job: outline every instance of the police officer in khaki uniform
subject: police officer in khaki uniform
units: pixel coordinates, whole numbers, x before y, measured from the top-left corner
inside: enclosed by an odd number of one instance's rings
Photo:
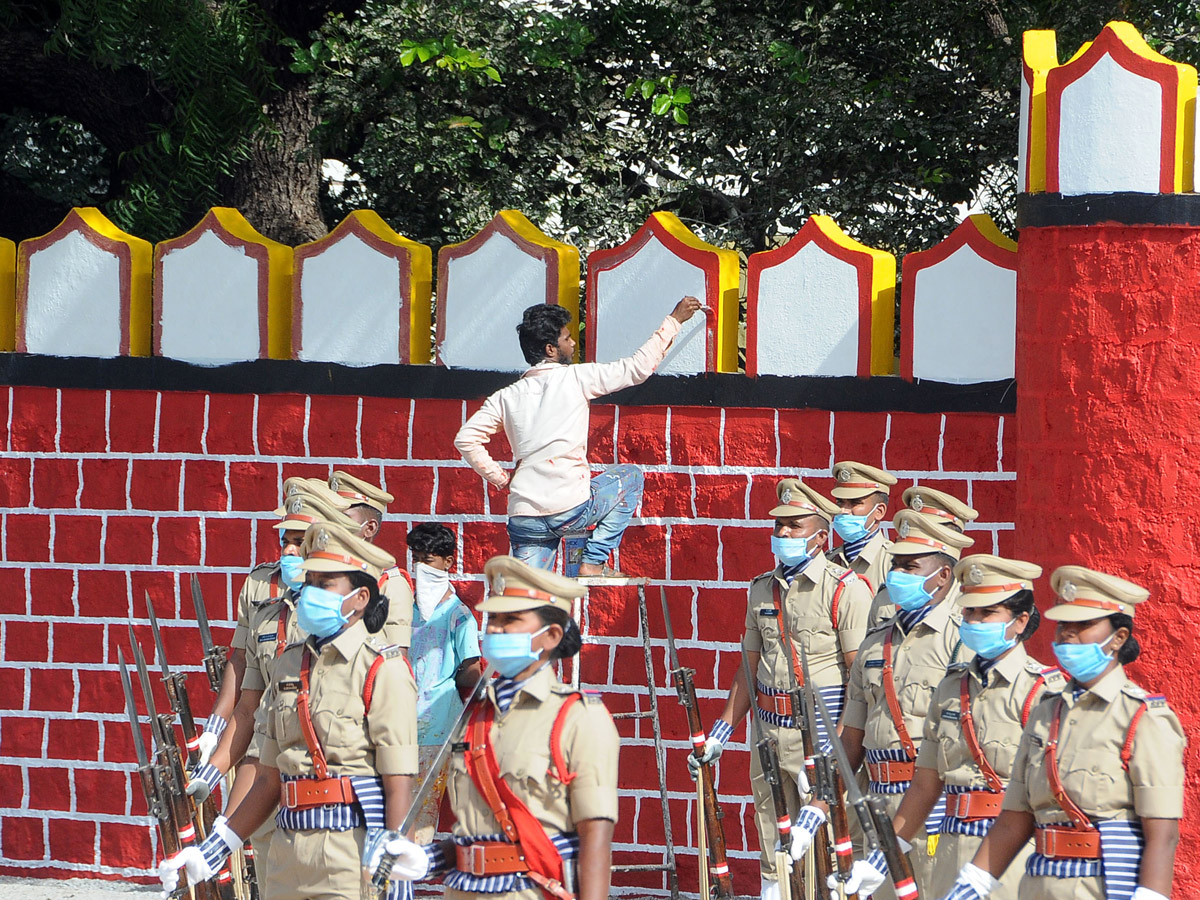
[[[932,519],[935,523],[963,533],[967,523],[976,520],[979,512],[950,494],[922,485],[907,488],[902,495],[902,501],[907,508]],[[891,618],[896,612],[885,585],[876,594],[872,606],[869,623],[869,628],[874,628]],[[947,600],[952,603],[958,599],[958,585],[956,581]]]
[[[378,536],[389,503],[394,501],[394,495],[362,479],[340,470],[335,470],[328,481],[329,487],[350,504],[346,513],[359,524],[358,536],[373,544]],[[380,589],[389,601],[388,617],[382,636],[387,641],[407,649],[411,646],[414,593],[408,573],[397,564],[383,571],[380,580]]]
[[[209,761],[189,774],[188,793],[201,803],[232,767],[237,766],[235,780],[229,795],[228,808],[234,809],[253,785],[258,768],[265,727],[267,709],[261,701],[272,680],[276,660],[288,645],[304,639],[294,614],[297,593],[289,586],[277,595],[249,605],[248,614],[245,669],[239,697],[230,721]],[[353,532],[356,522],[328,504],[331,497],[323,492],[320,497],[309,493],[305,490],[292,492],[277,513],[283,517],[274,527],[283,534],[302,534],[315,523],[333,523]],[[255,856],[255,877],[261,888],[269,878],[269,845],[276,826],[271,815],[250,837]],[[295,552],[294,558],[303,561],[300,549],[289,545],[284,554]]]
[[[484,565],[491,595],[476,608],[489,615],[481,652],[500,672],[469,716],[466,732],[453,747],[447,795],[455,818],[452,840],[421,847],[401,838],[386,847],[398,858],[392,877],[407,880],[443,876],[449,900],[483,896],[513,900],[542,900],[546,896],[564,897],[568,890],[581,900],[607,900],[611,873],[611,839],[617,816],[618,735],[611,717],[597,696],[577,692],[559,682],[552,667],[556,660],[573,656],[581,647],[581,635],[571,615],[572,602],[587,592],[578,582],[500,555]]]
[[[836,484],[830,493],[840,509],[831,522],[834,530],[844,541],[829,557],[835,564],[852,570],[866,581],[872,595],[881,589],[888,567],[886,538],[882,524],[887,515],[890,489],[898,480],[886,471],[859,462],[844,461],[835,463],[832,471]]]
[[[1037,630],[1039,617],[1034,601],[1033,582],[1042,572],[1039,565],[983,554],[965,557],[954,570],[962,591],[959,604],[964,609],[960,637],[977,656],[969,663],[955,663],[937,688],[927,715],[914,778],[892,823],[899,837],[912,841],[945,790],[948,806],[941,827],[928,895],[938,898],[951,888],[962,866],[971,860],[999,812],[1024,726],[1045,689],[1060,691],[1066,680],[1057,668],[1047,668],[1027,654],[1024,642]],[[1034,850],[1030,841],[1008,868],[993,896],[999,900],[1018,900],[1017,887],[1023,873],[1025,858]],[[863,880],[859,890],[869,890],[887,876],[886,865],[874,852],[866,861],[855,863]]]
[[[280,804],[269,860],[271,874],[263,895],[266,900],[307,900],[320,897],[358,898],[365,842],[398,827],[411,802],[417,755],[415,681],[398,648],[385,646],[375,635],[384,625],[386,602],[378,590],[378,577],[395,559],[340,525],[321,522],[308,527],[304,541],[306,581],[296,607],[297,624],[310,636],[303,642],[290,644],[275,662],[273,681],[264,699],[268,707],[259,768],[252,788],[225,820],[219,820],[200,848],[190,848],[159,866],[164,890],[172,890],[183,865],[192,881],[212,877],[229,853]]]
[[[823,552],[837,506],[797,478],[782,479],[777,486],[778,504],[767,513],[775,519],[770,545],[779,565],[751,581],[743,642],[757,684],[747,687],[744,672],[739,667],[720,717],[713,725],[700,761],[689,753],[687,762],[693,771],[719,757],[736,724],[752,709],[764,725],[764,735],[777,740],[785,793],[797,828],[808,828],[810,838],[824,822],[824,814],[814,807],[806,807],[806,815],[797,817],[810,789],[804,770],[803,731],[791,708],[789,666],[796,672],[796,683],[803,683],[800,660],[802,646],[807,654],[813,685],[821,692],[836,718],[843,706],[846,677],[867,630],[866,619],[872,595],[865,581],[853,572],[829,561]],[[751,754],[751,778],[759,837],[763,898],[778,896],[778,881],[772,849],[777,839],[778,828],[770,786],[765,782],[758,754]],[[794,843],[799,855],[807,843]]]
[[[973,653],[959,640],[960,613],[947,601],[955,579],[954,571],[962,551],[974,541],[911,510],[901,510],[894,519],[898,540],[890,547],[891,565],[886,584],[899,611],[892,619],[868,634],[854,661],[848,682],[846,704],[841,720],[842,740],[853,767],[866,760],[870,791],[885,797],[893,815],[911,782],[932,696],[951,663],[969,661]],[[933,864],[923,831],[916,836],[910,856],[920,893],[926,893]],[[876,898],[895,897],[889,881],[878,888]],[[941,816],[936,808],[927,828]]]
[[[1021,740],[1001,814],[947,896],[956,900],[979,900],[994,894],[997,879],[1032,835],[1036,844],[1019,887],[1020,900],[1099,900],[1131,897],[1135,900],[1163,900],[1171,895],[1175,853],[1183,809],[1185,736],[1165,697],[1149,695],[1127,678],[1123,667],[1141,654],[1132,630],[1135,606],[1148,598],[1150,592],[1124,579],[1077,566],[1063,566],[1051,575],[1051,585],[1060,601],[1045,614],[1056,623],[1054,653],[1070,680],[1061,690],[1048,690],[1033,712]]]
[[[240,696],[250,640],[250,622],[255,610],[280,598],[289,590],[298,591],[303,581],[300,565],[302,561],[301,548],[305,530],[310,522],[300,521],[292,527],[280,530],[281,559],[256,565],[242,584],[237,603],[237,620],[229,651],[221,688],[199,741],[200,762],[202,766],[208,762],[229,722]],[[288,498],[300,491],[316,496],[329,508],[342,512],[349,508],[350,502],[336,495],[321,480],[290,476],[283,484],[284,505],[274,511],[275,516],[284,517]]]

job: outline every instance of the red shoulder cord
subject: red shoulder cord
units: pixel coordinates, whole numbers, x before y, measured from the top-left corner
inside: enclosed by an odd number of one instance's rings
[[[889,627],[883,643],[883,667],[882,678],[886,702],[899,738],[910,762],[916,759],[917,754],[915,746],[906,728],[902,709],[899,702],[894,682],[893,653],[893,638],[896,627],[894,621]]]
[[[971,710],[970,685],[970,673],[967,671],[963,673],[960,685],[960,721],[965,742],[976,764],[987,782],[989,790],[998,793],[1004,792],[1004,784],[986,757],[978,740]]]

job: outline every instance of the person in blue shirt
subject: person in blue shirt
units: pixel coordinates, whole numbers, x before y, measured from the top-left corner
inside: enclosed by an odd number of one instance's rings
[[[418,688],[417,718],[418,726],[419,779],[424,779],[434,759],[480,676],[479,630],[474,616],[457,596],[448,578],[456,560],[456,536],[450,529],[438,523],[420,523],[407,534],[407,544],[412,556],[416,603],[413,615],[411,657]],[[419,845],[431,842],[435,834],[449,763],[448,758],[416,819],[415,840]]]

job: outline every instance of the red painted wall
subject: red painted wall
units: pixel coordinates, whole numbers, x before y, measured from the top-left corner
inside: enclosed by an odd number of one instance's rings
[[[115,663],[132,612],[149,647],[142,593],[151,592],[173,665],[188,667],[198,713],[210,703],[186,582],[198,570],[219,640],[232,634],[232,603],[247,568],[278,553],[271,515],[284,477],[295,474],[325,475],[342,466],[383,484],[398,497],[380,543],[398,553],[411,523],[433,519],[452,525],[462,537],[460,594],[472,602],[483,595],[477,574],[488,556],[506,550],[503,498],[465,467],[452,448],[452,436],[476,402],[339,397],[63,390],[14,386],[0,392],[0,697],[0,871],[47,875],[65,872],[147,876],[156,850],[132,768],[133,754]],[[964,497],[981,510],[976,549],[1013,554],[1011,522],[1016,499],[1011,417],[979,414],[928,415],[781,410],[595,406],[592,415],[591,456],[596,465],[628,461],[646,466],[647,491],[639,515],[627,533],[620,563],[667,584],[684,663],[695,667],[707,721],[715,717],[736,667],[747,580],[771,566],[766,519],[776,479],[799,472],[823,488],[835,457],[885,465],[901,478],[894,496],[918,479]],[[601,690],[614,712],[646,703],[634,593],[610,589],[593,593],[584,616],[583,681]],[[661,817],[648,725],[622,722],[624,738],[617,862],[661,861]],[[691,784],[685,773],[686,722],[666,683],[661,618],[652,606],[656,675],[669,742],[669,790],[684,887],[696,889]],[[740,894],[757,892],[757,856],[743,732],[740,727],[719,773],[734,874]],[[662,876],[625,876],[621,886],[662,887]]]
[[[1192,897],[1200,886],[1200,825],[1196,820],[1197,765],[1200,761],[1200,685],[1195,676],[1195,662],[1200,655],[1198,580],[1200,576],[1200,492],[1200,228],[1092,226],[1026,229],[1021,233],[1018,281],[1017,379],[1020,386],[1017,451],[1023,461],[1017,494],[1016,521],[1024,525],[1015,536],[1016,555],[1043,563],[1047,574],[1060,564],[1077,563],[1123,575],[1151,590],[1151,599],[1138,607],[1135,626],[1144,654],[1130,669],[1132,677],[1151,693],[1165,693],[1192,739],[1185,761],[1188,771],[1183,836],[1178,852],[1175,897]]]

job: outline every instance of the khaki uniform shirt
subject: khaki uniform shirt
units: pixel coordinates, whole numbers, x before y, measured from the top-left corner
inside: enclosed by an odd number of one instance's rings
[[[279,647],[278,634],[280,615],[286,616],[284,647],[304,639],[296,620],[295,609],[295,595],[290,591],[285,591],[280,598],[252,607],[248,631],[250,642],[246,649],[246,667],[242,683],[243,690],[265,692],[272,683],[276,661],[283,648]],[[258,758],[266,735],[266,722],[269,711],[264,695],[255,711],[253,735],[245,755],[249,757]]]
[[[842,546],[834,550],[829,557],[832,562],[841,567],[850,569],[867,581],[869,590],[873,595],[883,588],[885,576],[890,566],[890,556],[887,551],[891,543],[885,538],[883,528],[879,528],[852,563],[847,561]]]
[[[1136,730],[1128,772],[1124,770],[1120,756],[1134,713],[1146,701],[1147,693],[1128,679],[1122,666],[1116,667],[1076,699],[1073,694],[1073,680],[1057,693],[1048,690],[1030,718],[1019,747],[1002,808],[1033,813],[1038,824],[1069,823],[1069,818],[1053,797],[1047,776],[1045,751],[1051,718],[1060,696],[1063,704],[1058,745],[1058,770],[1065,792],[1091,819],[1182,818],[1184,786],[1183,752],[1187,743],[1178,720],[1163,698],[1152,699]]]
[[[934,693],[946,674],[947,667],[954,661],[969,661],[974,655],[958,638],[961,614],[943,599],[905,636],[897,626],[893,642],[893,678],[906,729],[915,746],[920,748],[924,732],[924,720]],[[842,718],[844,725],[865,731],[864,748],[869,750],[904,749],[886,701],[883,683],[883,644],[892,622],[869,633],[854,661],[848,682],[846,703]]]
[[[558,778],[551,753],[550,733],[559,710],[573,690],[559,682],[548,665],[529,678],[503,714],[497,712],[490,736],[500,775],[550,834],[575,831],[575,822],[590,819],[618,820],[617,789],[619,739],[612,717],[597,696],[587,695],[568,712],[561,735],[561,748],[573,780],[566,786]],[[464,748],[457,744],[451,758],[447,792],[455,816],[454,835],[475,836],[498,834],[502,830],[489,807],[472,782],[466,768]],[[495,703],[494,686],[488,685],[485,702]]]
[[[385,650],[383,641],[368,633],[361,619],[312,652],[309,705],[313,727],[332,773],[339,775],[415,775],[417,771],[416,683],[398,648]],[[269,711],[260,759],[285,775],[314,776],[312,760],[302,732],[297,706],[304,649],[315,647],[311,638],[303,643],[291,644],[274,664],[274,680],[263,700]],[[375,677],[370,716],[364,716],[363,689],[371,664],[381,655],[386,658]]]
[[[781,567],[757,577],[750,585],[744,644],[747,651],[761,653],[756,678],[764,684],[782,690],[790,688],[789,667],[794,665],[782,636],[783,624],[774,605],[774,583],[779,585],[797,658],[802,646],[806,652],[813,685],[817,687],[839,686],[845,683],[847,674],[843,661],[845,653],[857,651],[867,633],[866,618],[870,603],[870,592],[865,581],[846,569],[831,562],[819,551],[806,567],[794,577],[790,586],[783,580]],[[839,586],[839,579],[845,579],[838,601],[836,629],[832,620],[832,603]]]
[[[873,629],[889,620],[895,615],[896,607],[890,598],[890,594],[885,583],[881,583],[872,602],[868,620],[868,628]],[[943,603],[956,604],[961,592],[959,583],[956,579],[952,584],[949,593]],[[886,569],[884,575],[884,582],[886,578]]]
[[[383,572],[380,587],[381,593],[388,598],[389,606],[386,622],[381,631],[381,638],[384,643],[396,645],[408,649],[411,645],[414,596],[406,576],[397,566]]]
[[[935,690],[925,721],[923,737],[916,765],[936,770],[945,785],[982,790],[990,789],[965,740],[961,717],[961,683],[963,674],[968,673],[971,715],[979,745],[986,760],[1005,783],[1009,779],[1023,730],[1022,715],[1027,703],[1031,714],[1042,692],[1048,688],[1058,691],[1065,685],[1065,678],[1058,669],[1045,667],[1027,654],[1023,642],[1019,644],[988,669],[986,681],[980,673],[978,656],[970,664],[955,664]]]
[[[238,597],[237,614],[237,621],[231,644],[232,649],[247,650],[250,640],[250,623],[254,609],[270,601],[273,593],[277,595],[285,589],[279,577],[280,566],[278,561],[259,564],[254,567],[244,581]]]

